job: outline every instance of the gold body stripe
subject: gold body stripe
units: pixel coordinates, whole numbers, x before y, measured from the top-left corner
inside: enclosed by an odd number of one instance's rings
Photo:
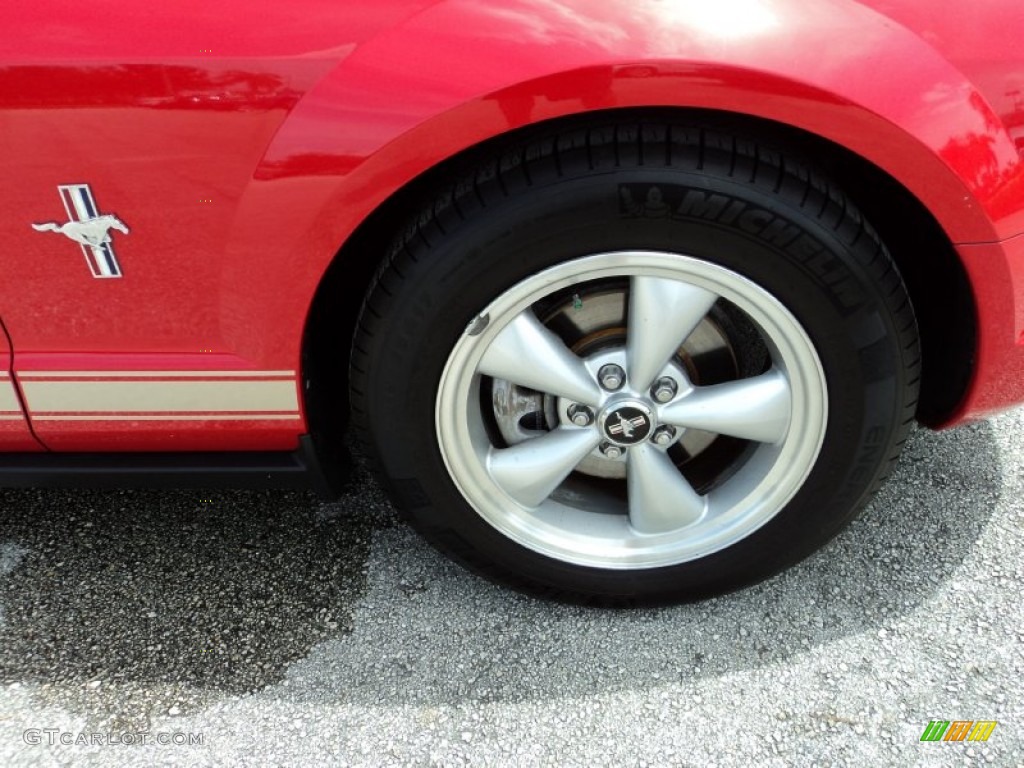
[[[295,378],[297,372],[288,370],[276,371],[248,371],[242,370],[220,371],[187,371],[181,370],[139,371],[106,370],[104,371],[26,371],[17,373],[19,380],[46,380],[59,378],[64,379],[84,379],[163,378],[167,379],[188,378],[223,379],[230,378]]]
[[[253,415],[249,414],[238,415],[227,412],[220,412],[203,415],[181,415],[170,413],[159,415],[113,415],[109,414],[97,415],[52,415],[34,416],[32,420],[36,422],[47,421],[191,421],[279,421],[284,420],[293,421],[301,418],[298,412],[286,415],[276,414]]]
[[[13,382],[7,372],[3,372],[0,376],[0,420],[6,421],[23,420],[23,415],[21,405]]]
[[[293,372],[224,372],[235,378],[218,378],[223,372],[131,372],[109,371],[103,373],[55,372],[27,374],[21,380],[29,412],[34,420],[223,420],[295,419],[299,417],[298,395]]]

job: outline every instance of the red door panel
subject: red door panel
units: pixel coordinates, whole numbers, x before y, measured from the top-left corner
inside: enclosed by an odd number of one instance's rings
[[[303,427],[295,394],[296,350],[268,350],[261,358],[234,355],[234,342],[221,334],[222,254],[238,200],[264,148],[296,95],[283,88],[261,101],[250,93],[261,88],[258,73],[230,77],[197,69],[142,67],[104,72],[104,67],[79,69],[69,81],[37,71],[40,92],[70,108],[7,110],[3,130],[13,167],[6,176],[20,181],[0,188],[0,209],[9,213],[4,217],[5,262],[17,254],[18,291],[7,298],[9,331],[18,354],[15,367],[37,435],[52,450],[166,450],[291,448]],[[174,103],[140,108],[119,78],[133,79],[146,94],[167,94],[167,84],[187,71],[196,78],[195,89],[219,87],[224,100],[245,93],[249,108],[190,108]],[[93,216],[110,215],[109,241],[97,249],[73,240],[67,229]],[[285,397],[253,399],[239,375],[287,377]],[[111,86],[90,100],[82,79],[90,72]],[[138,374],[134,386],[113,377]],[[203,386],[192,379],[211,376]]]
[[[36,435],[51,450],[289,450],[306,429],[298,398],[299,338],[292,332],[285,343],[269,341],[251,320],[274,312],[224,264],[243,197],[273,136],[304,93],[369,35],[425,4],[402,0],[349,9],[328,0],[309,0],[301,10],[268,0],[242,4],[183,0],[146,8],[130,3],[107,4],[102,13],[49,0],[8,9],[6,49],[0,56],[0,176],[17,182],[0,185],[0,236],[5,245],[0,263],[18,282],[4,299],[5,320],[16,351],[15,370]],[[264,249],[247,258],[251,272],[289,278],[279,256]],[[291,316],[304,316],[309,296],[287,308]],[[108,216],[95,232],[82,232],[101,216]]]

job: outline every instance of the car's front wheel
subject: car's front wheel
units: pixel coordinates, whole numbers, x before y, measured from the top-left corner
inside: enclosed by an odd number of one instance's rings
[[[874,233],[850,202],[798,160],[713,129],[658,123],[633,126],[616,122],[538,138],[472,171],[436,199],[396,243],[364,305],[352,361],[353,404],[358,428],[396,501],[432,543],[478,571],[512,584],[574,598],[681,599],[710,595],[764,578],[821,546],[856,512],[892,464],[914,413],[919,365],[914,315],[897,271]]]

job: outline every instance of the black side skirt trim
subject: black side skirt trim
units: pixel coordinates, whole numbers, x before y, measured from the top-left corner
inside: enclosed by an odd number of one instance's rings
[[[326,500],[336,499],[346,485],[349,462],[332,455],[328,470],[323,464],[310,436],[303,435],[298,450],[291,452],[114,453],[80,453],[0,454],[0,488],[283,488],[312,490]]]

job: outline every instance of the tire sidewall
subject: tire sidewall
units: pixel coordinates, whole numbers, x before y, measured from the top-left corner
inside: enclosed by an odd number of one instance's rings
[[[779,201],[766,190],[703,174],[643,169],[567,179],[485,208],[442,234],[422,238],[414,262],[401,283],[389,285],[389,308],[377,321],[374,353],[367,375],[367,411],[373,449],[399,501],[419,530],[465,563],[513,582],[527,574],[532,587],[583,594],[661,599],[699,597],[732,589],[768,576],[812,552],[844,526],[875,483],[891,452],[900,418],[903,369],[892,310],[856,252],[818,218]],[[435,408],[438,385],[449,354],[472,318],[500,294],[536,272],[574,258],[622,250],[647,250],[677,253],[715,263],[747,277],[778,299],[803,326],[819,355],[828,388],[828,423],[821,451],[806,482],[787,506],[756,532],[724,550],[678,565],[631,571],[615,571],[572,565],[539,554],[501,535],[468,504],[449,477],[436,439]],[[725,204],[699,210],[679,204],[691,193],[727,199]],[[798,233],[790,242],[780,243],[779,232]],[[776,238],[765,239],[768,227]]]

